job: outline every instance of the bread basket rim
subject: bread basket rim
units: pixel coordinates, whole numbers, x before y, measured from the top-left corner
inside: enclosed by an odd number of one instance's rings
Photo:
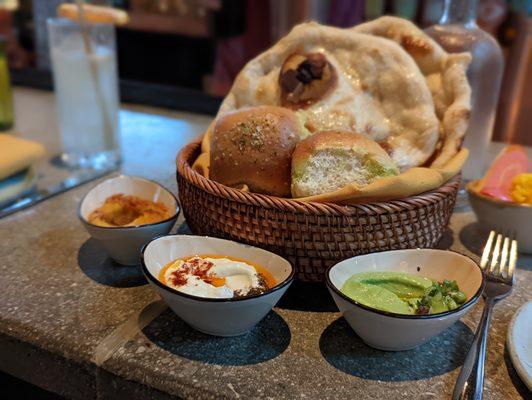
[[[272,209],[295,213],[322,215],[352,216],[362,213],[366,215],[398,212],[414,209],[436,203],[453,192],[457,192],[460,182],[460,173],[454,176],[438,188],[421,194],[400,199],[380,202],[362,203],[350,205],[342,205],[333,203],[309,202],[244,191],[240,189],[232,188],[211,180],[192,169],[189,159],[200,149],[201,140],[196,139],[183,147],[178,153],[176,160],[177,174],[191,184],[213,195],[240,203],[268,209]]]

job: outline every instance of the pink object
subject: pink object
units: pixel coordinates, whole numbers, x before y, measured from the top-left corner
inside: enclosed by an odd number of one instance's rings
[[[525,151],[522,146],[515,145],[511,145],[502,150],[495,160],[483,179],[481,184],[480,193],[499,199],[507,201],[513,201],[510,195],[510,188],[513,180],[518,174],[528,172],[529,162]]]

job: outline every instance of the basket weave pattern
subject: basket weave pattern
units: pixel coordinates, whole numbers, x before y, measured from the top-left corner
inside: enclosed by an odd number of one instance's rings
[[[200,144],[194,141],[182,149],[177,158],[177,178],[181,205],[189,227],[196,234],[225,238],[249,244],[269,250],[286,258],[295,266],[298,279],[306,281],[322,281],[327,267],[347,258],[366,253],[396,249],[432,247],[437,243],[447,226],[453,210],[461,176],[456,176],[439,188],[424,194],[404,199],[377,203],[344,206],[328,203],[305,202],[246,192],[228,187],[207,179],[192,169],[191,164],[199,154]]]

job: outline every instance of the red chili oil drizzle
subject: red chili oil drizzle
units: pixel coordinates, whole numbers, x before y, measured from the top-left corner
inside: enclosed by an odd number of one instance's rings
[[[193,257],[185,261],[180,268],[170,273],[169,279],[173,286],[184,286],[187,282],[187,276],[192,275],[196,276],[201,279],[205,281],[210,281],[209,272],[214,264],[211,262],[203,259],[199,257]]]

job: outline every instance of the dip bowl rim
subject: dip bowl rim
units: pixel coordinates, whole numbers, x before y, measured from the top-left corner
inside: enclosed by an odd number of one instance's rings
[[[98,229],[118,231],[125,231],[143,228],[146,227],[151,227],[167,223],[178,217],[181,211],[181,206],[177,197],[167,188],[161,184],[153,180],[137,176],[121,174],[117,176],[108,178],[91,188],[82,198],[79,202],[77,211],[78,217],[84,224]],[[175,209],[171,216],[163,220],[151,223],[143,224],[132,226],[103,226],[91,223],[88,219],[84,217],[81,209],[87,197],[96,189],[106,183],[113,180],[117,180],[118,179],[124,179],[144,181],[157,186],[169,194],[175,202]]]
[[[466,190],[469,196],[472,196],[479,199],[484,201],[493,205],[498,205],[512,208],[523,209],[528,209],[532,210],[532,204],[520,203],[505,201],[497,198],[491,197],[482,193],[477,190],[477,185],[480,183],[481,179],[477,179],[469,182],[465,185]]]
[[[426,248],[428,249],[417,248],[415,249],[405,249],[391,250],[375,253],[371,253],[360,255],[346,259],[329,267],[325,274],[325,279],[327,287],[350,304],[368,311],[382,316],[400,319],[417,320],[428,320],[446,317],[467,309],[478,301],[484,290],[485,284],[485,277],[484,273],[477,262],[473,258],[469,256],[453,250],[446,250]],[[472,261],[479,270],[481,278],[481,283],[473,296],[458,307],[452,310],[440,313],[424,315],[401,314],[382,310],[371,307],[358,302],[341,292],[341,290],[334,285],[330,279],[330,272],[338,265],[346,261],[369,255],[378,256],[379,254],[395,252],[405,253],[415,251],[428,251],[432,252],[451,253],[461,256]]]
[[[169,234],[156,236],[143,246],[140,252],[140,262],[142,270],[144,274],[150,283],[154,284],[172,294],[180,296],[188,299],[213,303],[217,303],[240,302],[259,298],[275,292],[291,284],[295,277],[295,268],[288,260],[270,251],[254,246],[230,240],[203,235],[193,235],[179,234]],[[158,240],[169,237],[185,237],[183,236],[204,239],[213,239],[219,241],[237,244],[237,245],[250,247],[256,250],[262,251],[285,261],[290,268],[290,272],[286,278],[271,288],[262,293],[254,295],[235,298],[214,298],[197,296],[182,292],[167,285],[162,282],[150,272],[146,264],[144,254],[149,245]]]

